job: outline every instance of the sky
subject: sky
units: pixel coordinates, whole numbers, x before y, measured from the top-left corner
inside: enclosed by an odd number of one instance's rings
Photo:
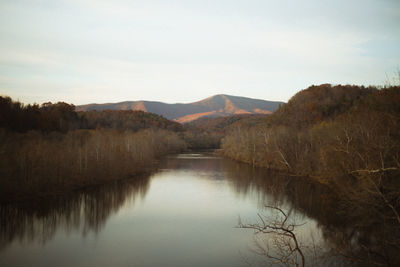
[[[197,101],[216,94],[225,94],[270,100],[287,101],[297,92],[314,84],[330,83],[336,84],[383,85],[400,69],[400,0],[225,0],[170,1],[152,0],[137,1],[133,0],[0,0],[0,95],[6,95],[25,103],[37,103],[62,101],[75,104],[100,103],[134,100],[150,100],[171,103],[187,103]]]

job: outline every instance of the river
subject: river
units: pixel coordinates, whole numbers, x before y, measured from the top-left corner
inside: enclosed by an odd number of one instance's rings
[[[239,229],[239,218],[243,224],[260,223],[260,217],[273,218],[276,214],[264,205],[278,206],[291,215],[290,219],[303,226],[296,227],[296,234],[302,244],[311,244],[323,250],[327,232],[315,218],[325,213],[319,196],[325,194],[321,190],[306,182],[299,184],[284,176],[277,175],[207,153],[194,153],[169,156],[160,161],[158,169],[151,174],[73,193],[65,196],[16,205],[1,206],[0,257],[0,266],[203,266],[235,266],[260,265],[270,261],[265,256],[258,253],[265,243],[273,240],[268,235],[255,233],[252,229]]]

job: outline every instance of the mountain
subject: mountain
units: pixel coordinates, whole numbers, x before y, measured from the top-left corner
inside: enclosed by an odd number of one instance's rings
[[[189,122],[204,117],[210,117],[227,116],[237,114],[270,114],[276,110],[284,102],[272,101],[268,101],[257,99],[219,94],[200,101],[186,104],[169,104],[161,102],[149,101],[128,101],[116,103],[96,104],[91,104],[76,106],[76,111],[107,110],[140,110],[155,113],[163,116],[171,120],[174,120],[183,123]]]

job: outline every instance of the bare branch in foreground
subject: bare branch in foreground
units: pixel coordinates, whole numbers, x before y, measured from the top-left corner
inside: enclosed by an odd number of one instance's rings
[[[252,224],[243,224],[239,217],[239,228],[248,229],[252,229],[256,231],[256,233],[270,234],[275,236],[272,240],[274,248],[274,253],[277,255],[272,255],[269,250],[269,248],[265,249],[258,244],[259,248],[263,251],[263,254],[276,263],[288,265],[300,266],[304,267],[306,262],[305,257],[294,231],[296,227],[304,225],[306,223],[300,224],[289,223],[289,219],[290,213],[288,214],[278,207],[270,206],[265,206],[278,212],[278,215],[272,220],[269,219],[259,214],[257,215],[260,219],[260,223]],[[300,256],[300,265],[298,259]]]

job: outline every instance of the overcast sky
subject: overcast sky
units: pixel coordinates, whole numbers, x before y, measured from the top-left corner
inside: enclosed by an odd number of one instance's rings
[[[52,0],[0,0],[0,94],[7,95],[26,103],[53,101],[63,101],[76,104],[114,102],[129,100],[153,100],[171,103],[196,101],[220,93],[270,100],[286,101],[296,92],[313,84],[330,83],[374,85],[381,85],[400,68],[400,0],[304,0],[203,0],[189,1],[67,0],[62,1]]]

